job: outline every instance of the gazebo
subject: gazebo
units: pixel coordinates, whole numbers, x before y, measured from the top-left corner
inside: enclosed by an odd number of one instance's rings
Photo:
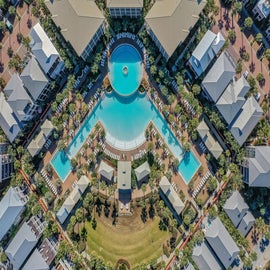
[[[135,173],[137,178],[138,183],[140,183],[148,179],[148,177],[150,173],[150,169],[149,165],[147,161],[144,162],[144,163],[135,169]]]
[[[100,164],[98,172],[99,172],[100,176],[104,178],[109,181],[112,181],[113,176],[114,172],[114,168],[110,166],[102,160]]]

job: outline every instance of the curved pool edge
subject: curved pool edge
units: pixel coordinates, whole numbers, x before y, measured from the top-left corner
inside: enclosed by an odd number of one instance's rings
[[[108,61],[108,77],[111,85],[114,91],[115,92],[119,95],[123,97],[128,97],[132,95],[137,91],[141,84],[143,78],[144,70],[143,72],[144,67],[143,63],[143,59],[140,53],[137,48],[133,45],[125,42],[120,44],[114,48],[110,56],[110,58]],[[123,47],[124,46],[125,46],[133,48],[134,51],[140,60],[139,69],[138,75],[137,75],[139,79],[137,84],[138,84],[135,88],[135,89],[128,93],[124,93],[118,89],[117,90],[117,86],[115,86],[114,80],[115,80],[112,75],[112,65],[111,58],[113,57],[114,53],[116,53],[119,48]],[[126,64],[125,62],[124,66],[128,66],[127,62]]]

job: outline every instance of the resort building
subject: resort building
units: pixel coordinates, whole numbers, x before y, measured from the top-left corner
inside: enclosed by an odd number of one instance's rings
[[[199,245],[196,245],[193,250],[192,258],[198,267],[199,269],[216,270],[222,270],[223,268],[220,264],[214,253],[212,251],[208,244],[207,245],[206,241],[203,241],[203,243]]]
[[[37,216],[32,216],[28,222],[24,222],[22,226],[13,239],[10,243],[5,251],[10,262],[16,270],[21,268],[23,264],[34,248],[37,244],[45,228],[45,223],[40,220]]]
[[[173,214],[173,215],[178,222],[180,223],[181,221],[179,216],[184,208],[184,204],[174,189],[169,181],[166,176],[163,176],[160,181],[159,185],[161,193],[160,191],[160,193],[161,197],[169,208]]]
[[[216,106],[222,116],[227,123],[229,125],[230,125],[237,115],[246,101],[245,97],[250,88],[249,84],[243,76],[241,76],[237,81],[234,77],[232,80],[229,84],[224,92],[219,99],[216,104]]]
[[[233,62],[229,59],[228,55],[223,52],[219,57],[204,79],[201,85],[202,87],[203,93],[206,98],[215,103],[216,103],[228,85],[232,80],[232,79],[235,74],[235,68]]]
[[[64,37],[71,45],[79,57],[80,55],[85,61],[88,56],[93,50],[96,45],[103,34],[106,26],[105,22],[105,18],[102,13],[97,6],[94,0],[56,0],[58,1],[45,0],[45,3],[52,15],[52,18],[56,26],[60,27],[61,32]]]
[[[27,261],[22,269],[23,270],[30,270],[28,269],[35,270],[49,270],[52,263],[53,262],[57,252],[56,247],[56,243],[46,238],[41,244],[38,248],[36,248]]]
[[[246,236],[251,229],[255,221],[254,217],[250,211],[248,206],[245,202],[239,191],[235,190],[232,194],[227,200],[223,207],[224,211],[226,212],[228,216],[231,220],[234,225],[240,232],[243,236]]]
[[[259,0],[253,9],[252,12],[255,19],[256,20],[260,21],[264,19],[267,19],[270,13],[270,0]]]
[[[117,188],[119,193],[130,193],[131,191],[131,162],[129,161],[118,161],[117,164]]]
[[[197,129],[199,135],[202,141],[207,148],[209,152],[213,155],[215,159],[218,159],[219,157],[223,152],[223,150],[221,146],[217,140],[212,135],[208,126],[204,120],[202,120],[198,126]]]
[[[21,131],[22,125],[14,113],[12,109],[6,100],[5,96],[3,92],[0,92],[0,124],[1,128],[10,142],[12,143]]]
[[[270,184],[269,180],[270,176],[270,147],[268,146],[250,146],[246,148],[246,156],[243,161],[242,164],[243,181],[247,184],[252,187],[263,187],[270,188]]]
[[[8,104],[9,104],[12,110],[19,122],[22,122],[31,120],[36,112],[37,106],[36,106],[24,87],[24,86],[23,82],[20,77],[17,73],[14,73],[4,89],[4,92],[6,96]]]
[[[99,167],[98,173],[100,174],[101,178],[101,180],[104,179],[107,181],[111,182],[113,179],[114,172],[114,168],[109,165],[102,160]]]
[[[51,122],[47,118],[42,125],[40,127],[40,131],[36,137],[31,140],[27,148],[27,149],[31,155],[33,157],[38,154],[41,150],[52,133],[52,132],[54,128]]]
[[[3,198],[0,203],[0,229],[1,227],[0,234],[0,242],[4,237],[8,232],[14,223],[15,226],[19,221],[20,221],[22,212],[24,211],[28,198],[21,190],[19,187],[14,187],[16,188],[11,187],[7,192]]]
[[[64,202],[62,206],[56,215],[60,223],[63,224],[66,220],[69,215],[87,188],[89,184],[89,180],[84,174],[77,182],[75,186],[67,198]]]
[[[215,220],[211,222],[210,227],[206,228],[205,235],[207,241],[212,250],[225,268],[226,269],[230,267],[230,266],[234,261],[237,257],[240,250],[239,249],[227,230],[222,223],[219,218],[215,218]]]
[[[106,3],[106,5],[109,11],[111,17],[116,18],[128,17],[132,18],[136,18],[141,16],[142,14],[143,4],[143,0],[107,0]]]
[[[36,59],[44,72],[46,74],[52,78],[54,80],[64,67],[64,61],[61,59],[59,54],[51,41],[41,26],[38,22],[32,29],[30,33],[31,42],[30,43],[31,50]]]
[[[160,0],[156,1],[148,13],[145,18],[145,25],[147,31],[166,60],[170,58],[178,46],[183,43],[186,38],[198,20],[199,19],[199,15],[206,4],[205,0],[200,1],[194,0]]]
[[[141,165],[135,169],[135,172],[137,180],[138,183],[141,184],[146,181],[147,181],[150,173],[150,168],[148,163],[147,161],[145,162]]]
[[[28,91],[31,97],[33,102],[42,101],[44,101],[47,97],[50,91],[50,87],[49,80],[45,74],[43,72],[34,57],[33,56],[26,66],[20,76],[24,86]]]
[[[239,112],[235,120],[230,124],[229,128],[232,134],[240,146],[242,146],[248,137],[259,121],[263,113],[262,109],[253,96],[252,96],[247,99],[245,103]]]
[[[217,35],[209,30],[208,30],[202,39],[193,52],[188,62],[189,65],[193,71],[196,75],[196,77],[198,77],[204,72],[220,50],[223,46],[225,42],[225,40],[223,36],[220,31]]]

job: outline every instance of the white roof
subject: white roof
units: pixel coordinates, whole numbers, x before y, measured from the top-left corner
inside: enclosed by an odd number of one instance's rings
[[[99,169],[98,171],[100,175],[101,175],[107,179],[111,181],[114,173],[114,168],[110,166],[102,160],[100,164]]]
[[[145,162],[135,169],[135,173],[137,178],[137,181],[139,181],[143,179],[150,174],[150,169],[149,165],[147,161],[145,161]]]
[[[221,33],[216,34],[208,30],[202,39],[193,52],[191,58],[190,56],[189,62],[197,75],[197,77],[201,75],[203,71],[205,71],[208,66],[225,43],[225,40]]]
[[[26,200],[22,200],[22,198],[18,192],[17,193],[16,189],[11,187],[8,191],[3,198],[0,203],[0,242],[2,239],[11,227],[20,214],[23,210],[27,201]]]
[[[41,26],[38,22],[32,29],[30,33],[31,39],[30,47],[31,47],[32,52],[42,68],[45,73],[49,73],[48,72],[52,66],[59,57],[59,54],[51,41]]]
[[[231,123],[230,129],[232,134],[241,147],[248,137],[259,121],[263,113],[262,109],[253,96],[252,96],[248,98],[240,111],[239,115],[236,117],[235,121]]]
[[[162,191],[167,198],[170,202],[172,206],[178,215],[181,213],[184,207],[184,204],[174,189],[169,181],[166,176],[163,176],[160,181],[159,185]]]

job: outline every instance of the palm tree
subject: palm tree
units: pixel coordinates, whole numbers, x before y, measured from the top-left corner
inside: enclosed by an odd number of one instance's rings
[[[143,193],[144,199],[145,200],[146,184],[144,182],[141,187]]]

